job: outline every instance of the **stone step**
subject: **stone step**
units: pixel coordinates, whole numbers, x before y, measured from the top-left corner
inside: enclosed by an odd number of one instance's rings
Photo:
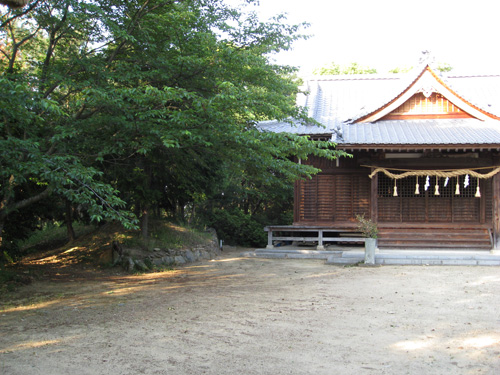
[[[496,255],[483,254],[479,255],[465,254],[438,254],[434,255],[430,254],[417,254],[413,253],[409,254],[400,253],[394,254],[379,253],[375,255],[375,264],[382,265],[439,265],[482,266],[500,266],[500,256]],[[341,258],[328,258],[326,264],[355,264],[364,261],[364,254],[359,252],[353,253],[344,252]]]
[[[487,260],[479,260],[457,259],[393,259],[384,259],[376,260],[376,264],[389,265],[446,265],[451,266],[455,265],[460,266],[500,266],[500,260],[495,261]]]
[[[500,254],[491,254],[487,251],[479,252],[464,252],[428,251],[394,251],[375,253],[375,263],[379,265],[452,265],[471,266],[475,265],[490,266],[500,266]],[[327,264],[349,265],[355,264],[364,263],[364,251],[325,250],[321,251],[317,250],[301,249],[256,249],[255,251],[247,252],[241,254],[242,256],[275,259],[325,259]]]
[[[490,231],[486,228],[463,228],[417,227],[406,226],[403,228],[389,228],[391,227],[380,228],[378,244],[380,248],[421,248],[436,247],[451,249],[457,249],[461,248],[466,249],[491,249],[492,245]]]

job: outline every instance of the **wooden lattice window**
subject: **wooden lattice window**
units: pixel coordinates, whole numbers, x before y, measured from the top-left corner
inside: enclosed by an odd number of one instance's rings
[[[397,180],[394,180],[383,174],[379,174],[378,197],[393,197],[395,188],[397,186],[397,197],[404,197],[421,198],[426,196],[449,197],[474,198],[477,190],[478,180],[475,178],[469,177],[467,186],[465,186],[466,175],[450,178],[447,180],[441,177],[429,176],[429,181],[428,188],[425,189],[427,178],[426,176],[417,176],[409,177]],[[416,186],[418,182],[419,188],[419,194],[416,194]],[[458,181],[458,190],[456,188]],[[438,187],[436,191],[436,184]]]
[[[449,178],[447,184],[445,178],[438,178],[430,175],[427,190],[425,189],[427,176],[416,176],[394,180],[380,173],[378,180],[378,195],[379,221],[384,222],[438,222],[442,223],[465,222],[477,223],[484,219],[488,220],[492,216],[487,208],[489,204],[484,206],[486,210],[482,220],[480,199],[491,201],[490,181],[479,180],[469,177],[467,186],[465,186],[466,176],[461,176]],[[476,196],[478,184],[481,192],[481,197]],[[418,193],[416,188],[417,182],[419,186]],[[397,195],[393,194],[396,187]]]

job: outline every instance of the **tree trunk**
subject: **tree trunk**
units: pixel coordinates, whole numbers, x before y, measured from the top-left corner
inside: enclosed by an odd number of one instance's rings
[[[70,202],[69,200],[65,200],[66,212],[66,221],[67,233],[69,241],[69,242],[73,242],[76,238],[76,237],[72,223],[73,219],[72,207]]]
[[[10,212],[24,208],[41,200],[49,196],[52,192],[53,188],[49,186],[42,192],[36,195],[18,202],[12,203],[10,198],[7,196],[3,198],[0,202],[0,248],[2,245],[2,238],[3,228],[8,216]],[[13,177],[11,177],[11,181],[13,181]]]
[[[144,205],[142,210],[141,225],[142,238],[146,246],[148,242],[149,236],[149,219],[151,208],[150,202],[148,202],[148,198],[143,198],[146,202]],[[144,169],[146,176],[146,182],[145,180],[146,188],[146,192],[151,188],[152,176],[152,170],[150,166],[145,159],[143,162],[145,166]]]
[[[149,210],[149,205],[145,205],[143,211],[142,210],[141,223],[141,228],[142,238],[146,245],[147,244],[149,236],[149,214],[150,208]]]
[[[188,219],[188,225],[191,225],[194,221],[195,216],[196,212],[196,205],[193,201],[190,215]]]
[[[2,246],[2,240],[3,236],[2,238],[3,233],[4,221],[3,219],[0,219],[0,250]]]

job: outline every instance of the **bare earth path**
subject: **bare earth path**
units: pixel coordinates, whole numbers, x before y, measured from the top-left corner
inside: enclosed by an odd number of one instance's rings
[[[22,307],[3,306],[0,310],[0,374],[110,374],[354,374],[500,374],[500,269],[496,267],[432,267],[388,266],[375,268],[327,266],[321,260],[275,260],[239,258],[240,249],[232,249],[214,261],[199,262],[173,272],[128,276],[104,276],[84,281],[37,282],[23,289],[23,293],[37,294],[41,289],[53,297]]]

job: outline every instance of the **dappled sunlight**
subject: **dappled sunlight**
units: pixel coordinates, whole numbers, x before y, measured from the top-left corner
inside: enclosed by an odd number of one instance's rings
[[[82,250],[86,250],[85,249],[84,247],[80,247],[76,246],[78,247],[73,247],[63,252],[62,254],[66,254],[70,253],[74,251]]]
[[[0,313],[5,314],[34,311],[61,306],[72,306],[76,304],[77,308],[82,308],[107,304],[118,299],[141,297],[143,293],[168,293],[194,287],[199,287],[229,283],[233,280],[245,277],[244,273],[239,272],[225,275],[221,274],[211,264],[199,264],[179,269],[132,275],[122,275],[108,276],[101,283],[88,282],[84,284],[87,290],[83,293],[81,283],[68,283],[62,292],[54,293],[47,289],[44,294],[35,296],[31,295],[9,305],[0,306]],[[78,296],[74,295],[73,288],[80,288],[81,292]]]
[[[129,296],[133,294],[138,294],[149,291],[159,292],[164,291],[170,291],[182,289],[188,287],[196,287],[207,286],[212,282],[224,282],[246,276],[242,273],[234,274],[222,275],[215,273],[212,269],[205,266],[194,266],[199,270],[191,270],[188,273],[183,270],[169,272],[164,275],[158,273],[127,277],[127,285],[122,287],[114,287],[108,284],[108,289],[96,294],[103,297],[118,297]],[[169,281],[168,283],[160,284],[161,281]]]
[[[454,359],[455,362],[472,361],[479,363],[491,360],[496,357],[499,358],[498,355],[500,348],[500,334],[474,331],[456,334],[444,330],[442,335],[432,336],[420,336],[416,338],[397,342],[391,345],[390,349],[402,354],[404,353],[412,355],[414,359],[419,358],[423,359],[440,357]]]
[[[24,305],[9,307],[0,308],[0,312],[3,313],[8,313],[24,311],[36,310],[50,307],[60,302],[60,299],[53,299],[53,300],[41,302],[29,303],[25,305]]]
[[[191,231],[187,228],[177,225],[173,224],[174,223],[169,223],[168,227],[169,225],[171,228],[177,230],[175,231],[183,232],[187,232]]]
[[[6,348],[0,349],[0,354],[10,353],[12,352],[38,348],[51,345],[55,345],[59,344],[63,342],[63,340],[43,340],[39,341],[30,341],[14,345]]]
[[[407,352],[410,351],[415,351],[425,349],[433,345],[433,342],[429,341],[423,341],[427,339],[425,338],[419,339],[421,340],[405,341],[399,342],[393,345],[395,349]]]
[[[338,271],[328,271],[330,272],[316,273],[312,274],[303,276],[303,278],[311,279],[314,278],[321,278],[327,276],[339,275],[342,272]]]
[[[248,258],[242,257],[235,257],[235,258],[217,259],[213,259],[209,261],[211,262],[218,263],[225,262],[229,262],[245,260]]]
[[[117,288],[99,293],[100,296],[111,297],[119,297],[142,292],[146,290],[149,287],[147,286],[140,285],[140,286]],[[177,285],[170,285],[167,287],[161,287],[162,290],[167,289],[179,289],[185,287],[182,285]]]
[[[463,341],[463,346],[473,348],[480,349],[488,347],[497,346],[498,346],[500,350],[500,335],[495,335],[491,334],[493,335],[484,335],[476,337],[469,338]]]
[[[487,276],[479,278],[477,281],[469,283],[469,285],[476,286],[477,286],[489,283],[500,283],[500,275],[498,276]]]
[[[31,262],[31,264],[36,265],[38,265],[50,263],[60,263],[62,262],[58,255],[54,255],[38,259]],[[61,265],[62,268],[65,265]]]
[[[128,275],[121,275],[111,276],[107,278],[110,281],[119,283],[120,282],[141,282],[148,281],[163,280],[177,277],[180,275],[186,273],[182,270],[167,270],[169,271],[147,273],[135,275],[132,274]]]

